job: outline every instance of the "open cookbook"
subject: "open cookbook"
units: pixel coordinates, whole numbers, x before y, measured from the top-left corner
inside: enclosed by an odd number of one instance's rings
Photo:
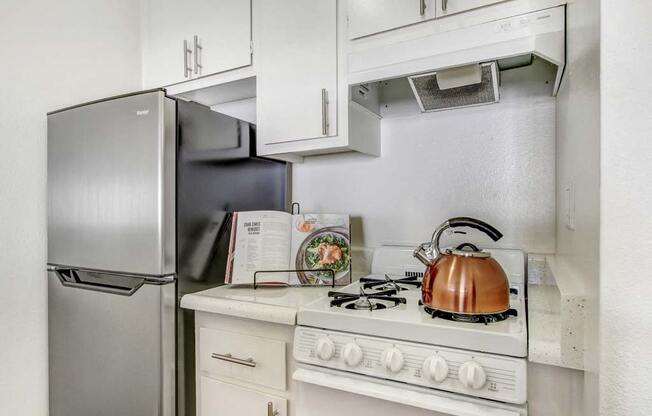
[[[291,214],[279,211],[250,211],[234,213],[230,241],[225,282],[235,284],[253,284],[256,271],[256,284],[331,285],[334,273],[335,285],[349,284],[351,280],[351,258],[349,216],[336,214]]]

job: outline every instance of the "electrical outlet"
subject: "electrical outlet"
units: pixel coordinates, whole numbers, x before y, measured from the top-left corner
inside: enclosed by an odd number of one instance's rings
[[[568,230],[575,231],[575,187],[574,182],[570,182],[565,188],[564,192],[565,198],[565,225]]]

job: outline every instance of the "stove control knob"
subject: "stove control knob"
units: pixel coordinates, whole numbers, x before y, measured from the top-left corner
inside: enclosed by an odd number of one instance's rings
[[[439,383],[443,382],[447,378],[448,372],[448,365],[445,359],[438,355],[433,355],[426,358],[424,362],[422,367],[422,371],[425,377],[430,380]]]
[[[362,350],[358,344],[354,343],[348,343],[343,347],[342,355],[346,364],[351,367],[357,367],[361,363],[363,356]]]
[[[399,349],[395,348],[389,348],[384,351],[381,356],[381,365],[386,369],[394,373],[399,372],[403,368],[404,362],[403,354]]]
[[[316,352],[318,357],[322,360],[326,361],[330,360],[333,356],[335,352],[335,345],[333,341],[327,337],[322,337],[317,341],[316,346]]]
[[[463,386],[467,388],[476,390],[480,389],[485,385],[487,377],[485,371],[480,364],[474,361],[467,361],[461,365],[459,369],[458,374],[459,379]]]

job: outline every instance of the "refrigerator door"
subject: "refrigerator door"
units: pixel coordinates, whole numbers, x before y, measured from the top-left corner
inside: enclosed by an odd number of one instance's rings
[[[176,102],[159,90],[131,95],[88,104],[48,114],[48,264],[86,269],[159,276],[175,273],[175,173],[176,151]]]
[[[175,414],[175,278],[133,277],[69,270],[49,272],[49,358],[50,416],[171,416]]]

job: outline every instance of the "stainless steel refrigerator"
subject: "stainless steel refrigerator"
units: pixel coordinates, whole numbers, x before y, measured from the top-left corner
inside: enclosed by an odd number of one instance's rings
[[[48,113],[48,263],[50,416],[147,416],[194,415],[194,337],[193,314],[178,308],[181,295],[223,284],[231,211],[265,209],[282,210],[287,207],[288,167],[285,163],[255,157],[255,126],[197,105],[167,97],[162,89],[102,100]]]

